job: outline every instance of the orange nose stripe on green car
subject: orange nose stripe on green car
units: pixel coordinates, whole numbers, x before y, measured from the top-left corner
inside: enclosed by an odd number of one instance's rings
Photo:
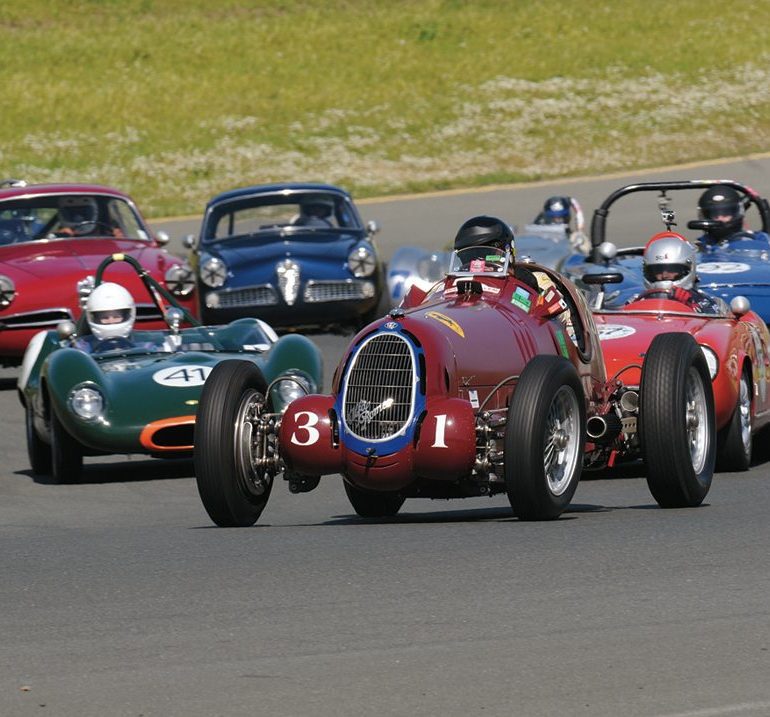
[[[145,426],[140,435],[140,443],[147,450],[153,453],[164,453],[188,451],[193,450],[193,433],[196,415],[188,415],[163,419],[149,423]]]

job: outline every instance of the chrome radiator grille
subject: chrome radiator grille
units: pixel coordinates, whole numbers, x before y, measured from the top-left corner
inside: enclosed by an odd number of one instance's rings
[[[400,336],[388,333],[377,335],[365,342],[353,359],[349,369],[344,398],[343,419],[347,428],[353,435],[366,440],[384,440],[397,434],[408,422],[412,416],[416,378],[412,352],[408,343]]]
[[[306,303],[316,303],[347,300],[355,300],[372,297],[374,293],[371,284],[348,279],[341,281],[307,281],[303,296]]]
[[[215,307],[209,306],[209,308],[231,308],[255,306],[265,306],[276,305],[278,302],[278,298],[274,288],[270,284],[218,292],[216,295],[218,302]]]

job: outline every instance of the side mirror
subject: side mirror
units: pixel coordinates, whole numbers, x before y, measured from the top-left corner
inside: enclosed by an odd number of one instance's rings
[[[718,228],[721,224],[720,222],[713,220],[697,219],[688,221],[687,228],[700,231],[707,232],[713,229]]]
[[[369,220],[366,224],[366,231],[369,237],[373,237],[374,235],[380,231],[380,227],[378,223],[373,220]]]
[[[165,313],[165,320],[174,334],[178,334],[182,322],[184,318],[184,314],[181,310],[175,307],[170,307]]]
[[[613,260],[617,255],[618,251],[617,247],[614,243],[607,241],[600,243],[598,249],[598,253],[600,258],[607,262]]]
[[[750,311],[751,307],[750,301],[747,297],[740,295],[733,297],[730,303],[730,308],[734,315],[741,317]]]
[[[56,327],[57,335],[60,341],[68,341],[71,337],[75,335],[76,329],[75,323],[69,320],[65,320],[58,323]]]
[[[182,239],[182,244],[184,248],[191,250],[195,247],[195,238],[193,234],[186,234]]]
[[[164,246],[171,240],[167,232],[161,230],[157,231],[155,236],[156,240],[159,245]]]

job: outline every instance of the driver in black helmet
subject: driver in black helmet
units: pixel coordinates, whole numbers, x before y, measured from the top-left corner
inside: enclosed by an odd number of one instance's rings
[[[701,247],[713,247],[721,242],[739,239],[755,239],[770,241],[770,237],[765,232],[752,232],[744,230],[744,201],[735,189],[726,185],[715,185],[704,191],[698,202],[698,208],[699,218],[714,223],[697,241]]]
[[[458,231],[454,241],[454,250],[458,251],[472,247],[481,247],[503,250],[510,249],[512,257],[513,274],[517,279],[531,288],[536,292],[539,292],[538,282],[531,270],[515,263],[515,248],[513,231],[508,223],[496,217],[481,215],[472,218],[463,223]]]

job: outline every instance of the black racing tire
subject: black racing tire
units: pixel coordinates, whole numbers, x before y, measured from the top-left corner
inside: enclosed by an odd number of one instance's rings
[[[719,432],[717,446],[717,470],[725,472],[739,472],[748,470],[750,466],[752,457],[752,422],[753,400],[750,370],[748,366],[744,366],[739,383],[739,394],[735,409],[729,423]]]
[[[405,501],[405,497],[395,492],[368,491],[352,485],[346,481],[343,481],[346,494],[354,510],[359,516],[367,518],[375,518],[388,517],[396,515]]]
[[[584,392],[575,367],[566,359],[559,356],[541,355],[533,358],[525,367],[518,381],[510,403],[504,439],[504,475],[508,497],[515,515],[522,520],[552,520],[558,518],[569,504],[576,490],[582,471],[586,421]]]
[[[273,474],[266,472],[256,473],[252,471],[239,447],[243,447],[244,431],[248,432],[248,422],[244,420],[247,412],[264,403],[267,384],[260,370],[251,362],[239,360],[225,360],[216,365],[205,382],[197,408],[194,441],[194,467],[199,495],[208,514],[216,525],[223,527],[247,527],[256,523],[267,503],[273,486]]]
[[[51,425],[51,443],[50,447],[51,461],[51,473],[54,483],[61,484],[67,484],[76,482],[80,479],[83,463],[83,450],[81,444],[70,435],[52,408],[50,421]]]
[[[649,488],[660,507],[667,508],[695,507],[701,504],[708,492],[712,481],[716,456],[716,438],[714,400],[709,370],[703,352],[690,334],[676,332],[656,335],[645,356],[640,383],[639,432]]]
[[[40,438],[34,426],[34,411],[29,401],[25,407],[25,423],[27,447],[28,456],[31,467],[33,473],[39,475],[50,475],[52,470],[52,453],[51,446]]]

